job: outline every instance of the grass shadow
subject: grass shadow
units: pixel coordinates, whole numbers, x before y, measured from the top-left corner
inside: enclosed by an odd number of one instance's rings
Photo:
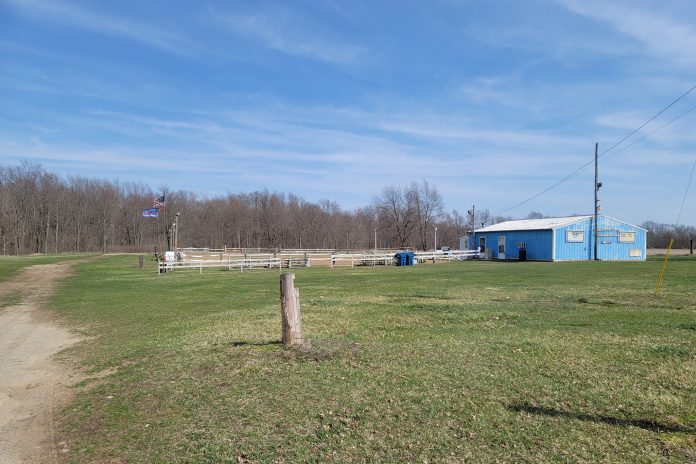
[[[656,421],[643,419],[629,419],[597,414],[590,414],[570,411],[566,411],[548,407],[538,406],[531,405],[527,403],[515,403],[507,405],[507,409],[517,412],[526,412],[531,414],[542,415],[552,417],[561,417],[597,423],[603,423],[611,425],[625,427],[632,426],[655,432],[667,432],[696,433],[696,427],[691,427],[664,423]]]
[[[235,347],[254,346],[258,347],[263,346],[268,346],[281,345],[283,341],[279,340],[271,340],[273,341],[257,342],[239,341],[235,341],[231,342],[231,346]]]

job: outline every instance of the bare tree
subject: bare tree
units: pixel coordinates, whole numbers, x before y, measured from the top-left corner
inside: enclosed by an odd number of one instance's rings
[[[420,249],[427,250],[427,238],[430,234],[431,230],[434,226],[434,223],[442,213],[443,205],[442,197],[436,187],[429,184],[425,179],[419,184],[413,181],[410,185],[408,195],[412,196],[412,201],[418,229],[420,242]]]
[[[527,215],[527,219],[543,219],[549,217],[538,211],[532,211]]]
[[[444,213],[437,222],[438,232],[438,243],[444,246],[455,248],[459,246],[459,238],[466,235],[469,228],[466,220],[464,216],[460,214],[456,209],[450,212]]]
[[[412,232],[417,223],[414,204],[414,195],[412,191],[398,186],[389,186],[384,188],[380,196],[374,199],[374,203],[379,215],[380,222],[385,225],[384,230],[389,233],[397,240],[400,247],[405,247],[409,240]]]
[[[143,184],[117,182],[73,176],[63,178],[35,164],[23,163],[15,166],[0,166],[0,237],[3,254],[163,250],[166,245],[166,230],[175,220],[175,213],[179,212],[178,246],[221,248],[226,245],[242,248],[374,248],[376,228],[379,247],[403,247],[415,244],[424,249],[431,243],[435,225],[438,229],[438,244],[454,246],[473,224],[470,216],[464,217],[456,211],[442,213],[442,198],[434,186],[425,181],[413,182],[407,187],[387,186],[369,206],[351,211],[342,210],[337,203],[329,200],[309,202],[296,195],[265,191],[227,194],[223,197],[203,197],[187,191],[169,191],[164,186],[155,191]],[[676,226],[647,222],[649,247],[666,247],[670,238],[675,238],[675,247],[685,247],[696,235],[694,226]],[[158,219],[141,217],[141,210],[152,207],[152,200],[164,192],[168,203]],[[482,220],[489,224],[509,219],[492,215],[485,209],[476,209],[477,229]]]

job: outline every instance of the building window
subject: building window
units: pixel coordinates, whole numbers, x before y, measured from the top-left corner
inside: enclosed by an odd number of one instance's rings
[[[618,241],[621,243],[635,243],[636,239],[635,238],[635,232],[620,232]]]
[[[585,241],[585,231],[567,230],[566,233],[566,242],[579,242],[581,243]]]

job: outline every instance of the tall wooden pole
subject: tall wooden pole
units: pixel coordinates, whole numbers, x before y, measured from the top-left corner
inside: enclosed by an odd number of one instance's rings
[[[598,260],[598,245],[597,241],[598,231],[598,212],[599,208],[598,191],[600,185],[598,181],[598,143],[596,143],[595,148],[595,168],[594,191],[594,225],[593,229],[594,255],[594,260]]]
[[[299,289],[294,288],[294,283],[295,275],[290,273],[283,273],[280,277],[281,316],[282,342],[287,346],[292,346],[301,345],[303,342],[301,331],[300,304]]]
[[[174,251],[176,252],[178,249],[178,220],[181,212],[177,212],[175,216],[174,240]]]
[[[471,210],[467,212],[472,216],[472,232],[471,245],[470,249],[475,250],[473,249],[478,249],[476,242],[475,227],[476,224],[475,219],[475,205],[473,205]]]

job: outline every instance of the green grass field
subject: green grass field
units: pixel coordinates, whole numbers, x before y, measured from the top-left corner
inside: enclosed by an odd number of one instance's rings
[[[0,283],[11,279],[17,275],[23,269],[29,266],[41,264],[50,264],[88,257],[89,255],[82,255],[63,254],[59,255],[45,255],[23,256],[0,256]],[[21,301],[22,296],[20,292],[12,292],[4,294],[0,293],[0,309],[17,304]]]
[[[57,255],[45,255],[23,256],[0,256],[0,282],[7,280],[15,276],[24,268],[32,265],[43,264],[51,264],[61,262],[68,260],[84,258],[91,255],[67,254],[61,254]]]
[[[296,286],[301,289],[303,331],[312,347],[294,351],[280,345],[279,272],[182,271],[165,275],[138,269],[135,255],[104,258],[78,267],[78,274],[63,283],[53,306],[93,338],[71,349],[93,376],[81,384],[77,400],[63,414],[60,439],[68,442],[67,462],[215,463],[220,462],[691,462],[696,462],[696,259],[676,258],[670,263],[662,298],[653,295],[660,263],[517,263],[471,262],[409,268],[296,269]]]

